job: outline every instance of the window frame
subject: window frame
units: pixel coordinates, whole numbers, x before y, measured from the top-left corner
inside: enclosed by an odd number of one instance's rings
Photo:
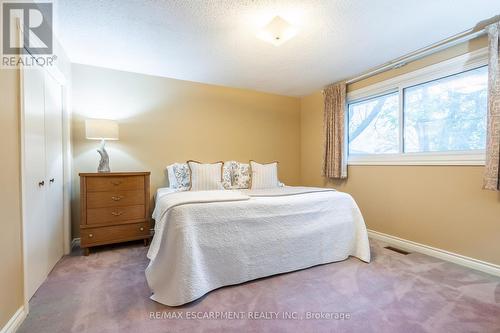
[[[478,150],[435,152],[404,152],[404,113],[404,89],[458,74],[488,65],[487,48],[481,49],[459,56],[376,83],[348,93],[346,101],[345,134],[345,146],[349,165],[485,165],[485,150]],[[349,105],[398,91],[399,101],[399,120],[398,153],[394,154],[349,154]]]

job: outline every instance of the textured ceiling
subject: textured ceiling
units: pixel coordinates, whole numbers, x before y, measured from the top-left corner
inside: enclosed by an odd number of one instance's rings
[[[329,83],[353,76],[385,62],[468,29],[480,22],[500,13],[500,1],[484,0],[311,0],[253,0],[165,0],[57,0],[60,38],[72,62],[180,79],[296,96],[311,93]],[[299,28],[299,35],[277,48],[255,37],[257,30],[278,14]]]

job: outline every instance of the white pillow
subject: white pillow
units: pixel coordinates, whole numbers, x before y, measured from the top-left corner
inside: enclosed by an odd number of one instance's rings
[[[220,190],[224,189],[222,183],[222,176],[223,162],[218,162],[210,164],[205,164],[194,161],[188,161],[187,163],[190,170],[191,178],[191,185],[190,190],[193,191],[216,190]]]
[[[250,161],[250,167],[252,176],[251,183],[251,189],[260,189],[275,188],[280,186],[278,178],[278,162],[274,162],[267,164],[260,164],[254,161]]]

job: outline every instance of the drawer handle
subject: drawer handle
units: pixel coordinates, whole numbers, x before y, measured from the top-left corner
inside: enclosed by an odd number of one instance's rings
[[[121,181],[112,181],[111,183],[116,186],[121,184],[123,182]]]
[[[89,234],[88,235],[89,238],[93,238],[93,234],[91,233]]]
[[[119,201],[123,198],[125,197],[122,196],[113,196],[110,198],[114,201]]]
[[[119,212],[112,212],[110,213],[114,216],[119,216],[123,214],[123,211]]]
[[[144,227],[140,227],[140,231],[144,231]]]

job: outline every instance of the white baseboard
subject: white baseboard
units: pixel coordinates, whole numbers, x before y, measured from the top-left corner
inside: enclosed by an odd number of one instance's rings
[[[19,328],[23,322],[27,315],[27,312],[24,306],[21,306],[14,314],[6,324],[2,329],[1,327],[0,333],[15,333]]]
[[[448,261],[453,263],[500,277],[500,266],[498,265],[475,259],[451,252],[436,248],[408,240],[371,230],[368,230],[369,237],[386,243],[390,245],[393,245],[402,249],[421,253],[443,260]]]
[[[71,242],[71,249],[73,249],[75,247],[80,246],[80,238],[73,238]]]

